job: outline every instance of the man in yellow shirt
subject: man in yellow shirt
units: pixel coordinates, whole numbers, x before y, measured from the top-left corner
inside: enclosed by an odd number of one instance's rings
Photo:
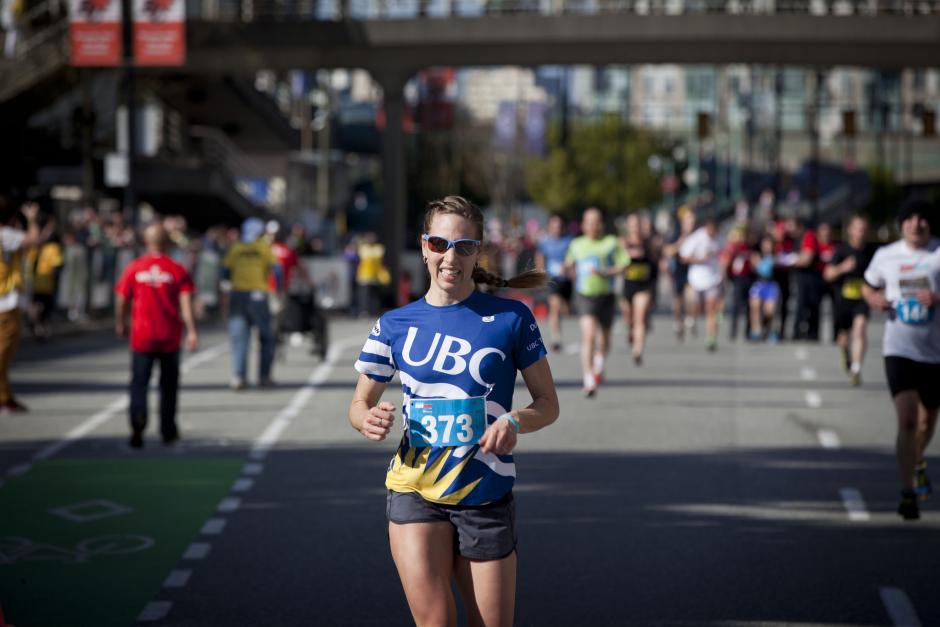
[[[262,237],[265,229],[263,221],[256,218],[248,218],[242,225],[241,240],[233,245],[226,254],[223,261],[223,270],[231,284],[228,327],[232,350],[232,376],[230,387],[235,390],[243,390],[246,385],[247,360],[252,326],[257,326],[260,344],[259,373],[259,387],[273,387],[271,372],[275,349],[271,315],[268,302],[269,290],[268,278],[272,269],[278,277],[280,267],[268,241]]]
[[[55,219],[49,216],[44,227],[51,233],[49,240],[28,249],[26,267],[31,276],[32,298],[28,312],[32,333],[39,341],[46,341],[50,336],[50,331],[47,325],[48,320],[55,306],[59,272],[64,263],[63,247],[55,233]]]

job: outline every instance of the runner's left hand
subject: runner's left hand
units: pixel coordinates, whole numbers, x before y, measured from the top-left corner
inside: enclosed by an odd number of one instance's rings
[[[196,332],[187,333],[186,342],[186,347],[189,352],[195,352],[198,348],[198,336]]]
[[[492,453],[498,455],[507,455],[511,453],[517,444],[517,435],[514,427],[508,420],[497,420],[489,426],[480,440],[480,448],[485,453]]]

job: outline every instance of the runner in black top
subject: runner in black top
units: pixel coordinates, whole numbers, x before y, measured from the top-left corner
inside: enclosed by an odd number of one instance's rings
[[[626,234],[621,243],[631,259],[624,272],[623,296],[621,300],[622,313],[627,332],[628,342],[632,347],[633,362],[638,366],[642,364],[647,328],[648,311],[651,304],[654,285],[654,261],[649,242],[642,236],[639,217],[632,213],[626,220]]]
[[[857,386],[861,384],[861,370],[867,343],[867,325],[870,309],[863,296],[864,273],[870,262],[873,252],[870,246],[866,244],[868,225],[867,219],[859,215],[850,217],[845,230],[846,241],[838,245],[833,257],[824,270],[824,278],[832,284],[834,297],[834,328],[836,332],[836,340],[841,350],[843,367],[849,375],[852,385]]]

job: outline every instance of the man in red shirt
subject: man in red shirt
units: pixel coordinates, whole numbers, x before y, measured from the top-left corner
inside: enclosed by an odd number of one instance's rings
[[[195,351],[198,345],[198,338],[193,315],[192,303],[193,281],[185,269],[166,254],[170,238],[161,224],[147,226],[144,235],[147,252],[129,264],[116,286],[116,334],[121,337],[126,336],[127,302],[131,301],[130,345],[132,353],[132,379],[130,385],[129,417],[132,431],[130,446],[137,449],[143,447],[143,436],[147,423],[147,392],[154,362],[160,363],[160,403],[161,433],[164,444],[170,445],[179,439],[176,415],[179,375],[179,354],[184,324],[187,331],[186,343],[188,350]]]

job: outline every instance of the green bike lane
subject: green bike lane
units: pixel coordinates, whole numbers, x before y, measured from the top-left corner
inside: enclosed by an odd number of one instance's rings
[[[154,457],[122,459],[57,459],[38,463],[27,473],[8,482],[0,492],[0,598],[7,621],[20,627],[123,626],[133,623],[147,601],[158,591],[164,578],[180,558],[199,529],[228,492],[243,463],[241,457],[169,458]]]

